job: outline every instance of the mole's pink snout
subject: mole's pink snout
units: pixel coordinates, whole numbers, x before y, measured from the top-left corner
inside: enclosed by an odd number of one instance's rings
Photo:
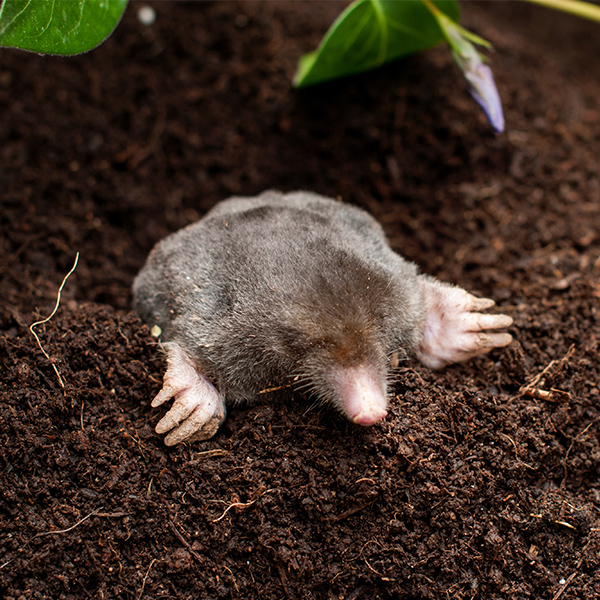
[[[362,365],[357,367],[346,368],[337,374],[338,391],[341,402],[340,407],[352,422],[359,425],[368,426],[373,424],[387,416],[387,401],[385,387],[379,380],[375,371],[371,368]]]

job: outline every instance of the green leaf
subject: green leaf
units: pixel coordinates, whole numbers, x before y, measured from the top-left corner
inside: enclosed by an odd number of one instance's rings
[[[444,37],[435,19],[420,0],[356,0],[339,16],[326,34],[316,51],[306,54],[301,57],[294,79],[294,86],[302,87],[372,69],[392,60],[430,48],[444,41]],[[434,5],[454,20],[458,20],[459,8],[456,0],[433,0]]]
[[[0,46],[17,48],[45,54],[70,55],[77,54],[90,50],[104,41],[113,31],[121,18],[128,0],[2,0],[0,7]]]

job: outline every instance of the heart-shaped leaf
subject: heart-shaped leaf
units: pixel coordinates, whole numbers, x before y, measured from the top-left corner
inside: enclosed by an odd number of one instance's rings
[[[78,54],[89,50],[100,44],[111,34],[121,18],[128,0],[3,0],[0,6],[0,46],[17,48],[45,54],[69,55]]]
[[[294,85],[302,87],[372,69],[385,63],[432,47],[444,41],[444,36],[436,20],[420,0],[358,0],[353,3],[339,16],[326,34],[317,50],[301,57],[294,81]],[[436,7],[452,19],[457,21],[459,14],[459,8],[456,0],[432,0]]]

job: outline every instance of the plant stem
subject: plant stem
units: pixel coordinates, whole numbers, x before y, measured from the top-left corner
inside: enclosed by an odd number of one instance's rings
[[[568,13],[600,23],[600,7],[591,3],[578,0],[523,0],[525,1]]]

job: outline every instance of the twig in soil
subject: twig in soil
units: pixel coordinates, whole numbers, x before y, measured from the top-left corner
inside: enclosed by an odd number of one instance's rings
[[[365,502],[357,506],[353,507],[338,515],[326,518],[325,520],[329,522],[338,522],[347,518],[361,511],[376,502],[377,498],[366,502]]]
[[[573,572],[558,591],[553,597],[552,600],[559,600],[559,599],[562,595],[568,586],[576,576],[578,572]]]
[[[573,438],[563,460],[565,464],[571,451],[574,443],[580,439],[591,427],[593,425],[600,420],[600,418],[596,418],[589,423],[582,431]]]
[[[239,589],[237,585],[236,580],[231,569],[224,564],[223,563],[223,568],[227,570],[230,574],[233,582],[233,584],[237,592],[239,593]]]
[[[29,328],[31,333],[35,338],[40,349],[44,355],[51,364],[57,376],[60,385],[64,390],[65,386],[57,367],[43,347],[38,336],[34,330],[35,326],[43,324],[49,321],[56,313],[60,305],[61,293],[69,277],[75,270],[77,266],[79,257],[79,252],[77,252],[73,266],[64,278],[58,290],[56,302],[54,309],[50,315],[44,319],[31,324]]]
[[[142,584],[139,595],[138,596],[138,600],[140,600],[142,597],[145,585],[151,569],[153,565],[157,560],[155,557],[151,562],[145,574],[143,579]]]
[[[526,467],[531,470],[535,471],[537,469],[536,468],[526,463],[519,458],[518,453],[518,448],[515,441],[509,436],[501,432],[500,433],[500,434],[511,442],[515,450],[515,457],[518,462]]]
[[[56,530],[39,533],[35,535],[32,539],[48,535],[57,535],[67,533],[71,531],[77,527],[85,521],[91,517],[96,515],[104,507],[100,507],[102,508],[97,509],[81,519],[76,523],[70,527],[62,530]]]
[[[576,527],[569,523],[565,521],[553,520],[548,519],[548,521],[571,529],[576,529]],[[528,515],[533,518],[538,518],[536,519],[544,520],[545,518],[543,514],[539,514],[531,513]]]
[[[571,393],[553,388],[549,390],[538,389],[534,389],[527,387],[524,388],[521,388],[520,393],[523,395],[543,400],[559,402],[567,402],[571,400]]]
[[[282,566],[278,564],[277,567],[282,585],[286,598],[289,598],[290,596],[287,585],[287,577],[285,571]]]
[[[191,546],[178,530],[174,522],[172,520],[170,523],[171,529],[176,536],[180,541],[188,550],[193,557],[197,560],[200,565],[203,565],[203,561],[201,557],[193,550]],[[239,594],[239,589],[235,578],[232,571],[225,565],[221,565],[230,573],[235,589]]]
[[[201,462],[197,457],[207,458],[225,456],[230,452],[222,449],[212,449],[204,451],[195,453],[193,455],[194,459],[190,460],[188,464],[191,465],[197,464]]]
[[[152,477],[149,482],[146,494],[147,499],[150,500],[151,496],[151,492],[153,481],[153,477]]]
[[[377,575],[383,580],[390,581],[390,579],[385,577],[384,576],[384,575],[376,570],[371,566],[366,558],[364,560],[366,565],[371,571]]]
[[[129,429],[125,426],[119,430],[119,433],[123,433],[125,438],[126,437],[130,439],[137,444],[139,448],[142,455],[146,449],[145,445],[143,443],[140,439],[136,431],[134,433],[130,433]],[[127,424],[131,424],[129,421]]]
[[[218,522],[224,518],[231,508],[240,508],[244,509],[247,508],[253,504],[261,497],[268,493],[275,491],[274,489],[269,489],[261,491],[259,487],[259,492],[257,496],[253,499],[245,503],[235,502],[231,503],[225,510],[223,514],[217,519],[212,521],[214,523]]]
[[[544,400],[558,401],[563,400],[567,401],[571,399],[571,395],[567,392],[552,388],[549,390],[541,389],[546,383],[547,376],[551,373],[553,379],[564,369],[575,351],[575,344],[571,344],[564,357],[558,360],[553,360],[537,375],[529,382],[523,385],[519,390],[519,394]]]
[[[576,527],[569,523],[565,521],[561,521],[555,520],[554,523],[557,524],[561,525],[574,530],[576,529]]]
[[[571,443],[562,461],[564,470],[564,475],[562,484],[566,480],[568,473],[568,466],[567,461],[574,444],[591,428],[591,426],[598,422],[600,418],[597,418],[592,421],[576,436],[571,440]]]
[[[200,565],[203,565],[204,562],[200,556],[195,552],[191,546],[178,530],[174,522],[172,520],[170,523],[171,529],[176,536],[180,541],[189,551],[193,557],[197,560]]]

